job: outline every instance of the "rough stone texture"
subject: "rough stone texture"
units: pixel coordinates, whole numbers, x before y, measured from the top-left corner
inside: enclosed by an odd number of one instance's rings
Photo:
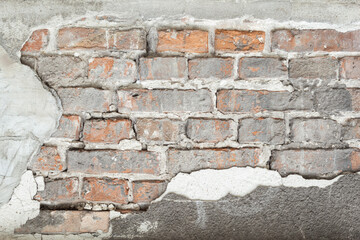
[[[311,94],[308,92],[294,92],[292,93],[284,91],[285,92],[264,91],[242,90],[219,90],[217,93],[217,107],[220,111],[225,112],[250,112],[269,111],[273,110],[277,111],[292,110],[309,110],[313,109],[313,106]]]
[[[156,48],[158,52],[181,52],[202,53],[208,53],[208,32],[199,30],[184,30],[180,31],[174,30],[167,30],[165,31],[158,31],[158,43]]]
[[[43,146],[42,146],[39,153],[35,156],[33,158],[30,163],[28,167],[32,170],[36,172],[60,172],[65,170],[66,168],[66,164],[64,160],[62,160],[59,154],[57,147]]]
[[[52,137],[57,138],[65,138],[71,140],[79,140],[80,131],[81,125],[81,117],[74,115],[63,115],[59,121],[59,126],[56,131],[56,132],[52,134]]]
[[[186,150],[170,149],[168,152],[168,172],[173,175],[182,172],[190,172],[202,169],[210,168],[215,169],[223,169],[232,167],[255,166],[259,163],[259,158],[260,150],[256,148],[244,148],[242,149],[202,149]]]
[[[341,127],[336,121],[328,119],[293,119],[290,124],[291,128],[291,140],[295,142],[308,142],[329,143],[335,143],[340,141],[341,137]]]
[[[268,118],[258,118],[254,119],[249,117],[248,119],[244,119],[240,120],[239,125],[240,125],[239,130],[239,142],[242,143],[256,142],[260,142],[268,144],[283,144],[285,140],[285,124],[284,120],[280,119]]]
[[[188,137],[192,140],[196,142],[214,142],[214,143],[223,141],[230,137],[234,137],[234,129],[231,128],[231,120],[204,119],[188,119],[186,127],[186,133]]]
[[[138,173],[159,174],[160,171],[159,166],[159,157],[156,153],[144,151],[127,151],[105,150],[94,150],[90,151],[78,150],[70,150],[67,154],[68,168],[68,172],[93,173],[99,174],[102,173]]]
[[[340,71],[340,77],[346,79],[359,79],[360,77],[360,58],[358,57],[344,57],[343,59],[342,57],[340,64],[341,64]]]
[[[194,59],[189,61],[189,77],[190,79],[201,78],[218,78],[220,79],[229,78],[232,76],[233,68],[233,64],[234,62],[232,58],[197,58],[199,59]]]
[[[355,172],[360,170],[360,161],[359,152],[353,149],[318,149],[314,150],[306,149],[300,149],[296,150],[292,150],[272,151],[272,159],[270,163],[270,168],[278,171],[282,176],[294,173],[307,177],[331,178],[343,172]]]
[[[180,139],[180,135],[184,128],[184,123],[180,121],[168,119],[138,119],[136,123],[136,128],[137,136],[138,140],[147,142],[151,141],[170,142],[178,142]]]
[[[140,80],[163,80],[178,79],[182,79],[186,77],[186,58],[169,58],[171,57],[163,58],[158,57],[156,58],[140,58]]]
[[[320,57],[315,58],[295,59],[290,60],[289,65],[289,78],[298,78],[313,79],[317,78],[324,79],[337,79],[337,69],[338,63],[336,59],[334,58]]]
[[[84,178],[84,183],[82,189],[82,198],[89,201],[112,202],[123,204],[128,202],[127,196],[128,192],[128,186],[126,181],[121,179],[99,178]]]
[[[113,232],[112,240],[128,239],[131,235],[135,239],[267,239],[356,239],[360,237],[360,224],[358,220],[358,215],[360,203],[358,196],[360,189],[360,175],[355,174],[344,176],[332,185],[325,188],[312,187],[308,188],[278,187],[259,187],[251,193],[243,197],[226,196],[219,201],[193,201],[174,194],[168,195],[162,201],[152,204],[144,214],[130,214],[125,219],[121,217],[111,220]],[[146,231],[142,231],[141,224],[148,226]],[[226,226],[218,224],[225,221]]]
[[[110,143],[117,144],[120,140],[125,139],[129,139],[131,136],[132,126],[132,122],[127,119],[106,119],[102,120],[94,119],[85,122],[83,132],[83,136],[82,140],[85,142],[102,143]]]
[[[49,40],[48,37],[48,33],[49,33],[47,29],[41,29],[33,32],[29,39],[23,46],[21,50],[23,52],[35,52],[43,50],[47,45]]]
[[[163,193],[165,192],[167,183],[163,181],[136,181],[135,183],[134,181],[132,185],[133,189],[133,202],[136,203],[144,204],[145,203],[149,203],[157,198]]]
[[[218,51],[228,52],[251,51],[262,51],[264,48],[265,36],[265,32],[261,31],[249,31],[227,30],[223,30],[217,29],[215,32],[215,50]]]
[[[146,33],[144,30],[140,29],[131,29],[133,30],[124,31],[114,30],[110,31],[109,48],[113,49],[122,50],[145,50],[146,46]]]
[[[158,89],[154,90],[140,89],[134,89],[132,90],[122,90],[117,92],[119,100],[118,109],[119,112],[167,112],[212,112],[213,106],[209,91],[204,89],[195,90],[178,90]]]
[[[352,92],[346,89],[340,89],[342,88],[336,89],[327,89],[329,88],[322,89],[320,88],[315,90],[314,99],[314,105],[316,110],[322,112],[345,111],[349,111],[353,110],[358,111],[356,110],[360,108],[356,108],[357,105],[353,103],[354,101],[354,97],[352,93],[356,94],[358,91],[356,90]]]
[[[71,28],[64,28],[59,30],[58,37],[57,41],[59,49],[68,49],[97,48],[102,49],[106,48],[107,43],[106,38],[106,29],[96,28],[69,27]]]
[[[241,58],[239,62],[238,72],[240,79],[255,78],[287,78],[287,68],[284,62],[284,60],[276,58],[271,58],[251,57]]]
[[[79,194],[78,190],[79,186],[79,182],[77,178],[67,178],[65,179],[60,179],[49,181],[46,182],[44,191],[42,191],[38,192],[36,196],[33,198],[42,202],[48,202],[46,201],[53,202],[65,202],[70,203],[79,199]]]
[[[350,119],[352,120],[348,120],[346,124],[342,129],[343,133],[343,138],[344,140],[355,139],[360,139],[360,119]]]

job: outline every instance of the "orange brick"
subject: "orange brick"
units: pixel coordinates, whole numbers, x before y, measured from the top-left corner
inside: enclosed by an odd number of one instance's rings
[[[65,138],[75,140],[79,140],[80,129],[81,125],[81,117],[74,115],[63,115],[60,120],[59,122],[59,126],[57,130],[52,136],[52,137],[59,138]]]
[[[265,32],[261,31],[249,31],[227,30],[215,30],[215,50],[218,51],[228,52],[251,51],[262,51],[264,48],[265,36]]]
[[[42,146],[39,153],[34,157],[30,164],[29,168],[33,170],[33,171],[48,172],[50,171],[55,172],[60,172],[65,170],[66,168],[65,163],[62,161],[57,149],[57,147],[54,147]]]
[[[62,202],[70,202],[78,199],[79,198],[79,194],[78,190],[79,182],[77,178],[68,178],[66,179],[60,179],[51,181],[47,181],[45,184],[45,190],[37,193],[37,195],[33,198],[40,201]]]
[[[179,52],[202,53],[208,53],[208,32],[199,30],[179,30],[181,31],[173,30],[169,30],[165,31],[158,31],[158,39],[157,52],[164,52],[168,51],[175,52]]]
[[[106,29],[94,28],[71,27],[69,28],[63,28],[59,30],[58,37],[58,49],[82,49],[87,48],[104,49],[107,47],[106,34]]]
[[[146,48],[146,33],[144,30],[140,29],[131,29],[133,30],[123,31],[111,31],[110,33],[109,48],[113,49],[122,50],[145,50]]]
[[[34,52],[43,50],[47,45],[48,43],[48,37],[49,31],[46,29],[40,29],[42,30],[38,30],[34,31],[28,41],[26,42],[21,50],[23,52]]]
[[[133,202],[136,203],[149,203],[157,198],[163,193],[164,193],[166,189],[167,183],[163,181],[135,181],[137,182],[133,182]]]
[[[89,70],[88,75],[89,79],[94,80],[104,80],[113,81],[114,83],[118,80],[125,79],[130,79],[134,80],[136,75],[136,63],[131,60],[122,59],[118,59],[107,57],[102,58],[94,58],[89,64]]]

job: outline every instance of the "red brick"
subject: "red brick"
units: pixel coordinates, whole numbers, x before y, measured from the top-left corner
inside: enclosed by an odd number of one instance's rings
[[[96,233],[97,231],[108,232],[109,226],[109,212],[72,211],[57,211],[41,210],[39,215],[35,218],[27,221],[24,225],[14,231],[19,234],[31,234],[35,233],[50,234],[67,234],[90,233]]]
[[[122,204],[126,204],[128,201],[128,184],[125,180],[121,179],[101,178],[96,178],[90,177],[92,178],[84,178],[84,181],[82,193],[82,198],[89,201],[112,202]]]
[[[48,172],[60,172],[65,170],[66,169],[66,165],[64,161],[62,160],[58,151],[57,147],[42,146],[39,153],[33,158],[29,166],[29,168],[33,170],[33,171]]]
[[[341,59],[340,75],[342,79],[360,79],[360,57],[345,57]]]
[[[218,78],[220,79],[229,78],[232,76],[234,60],[231,58],[197,58],[199,59],[194,59],[189,61],[189,75],[190,79],[201,78]]]
[[[280,77],[287,78],[287,68],[283,60],[276,58],[249,57],[241,58],[239,62],[238,72],[240,79],[255,78],[275,78]]]
[[[325,51],[329,52],[332,51],[360,51],[360,30],[345,32],[339,32],[335,30],[329,29],[317,29],[313,30],[307,29],[304,30],[276,30],[272,32],[272,49],[274,50],[278,49],[290,52],[302,52]]]
[[[93,120],[86,121],[84,125],[83,136],[82,140],[86,142],[99,143],[109,143],[118,144],[120,140],[130,138],[132,128],[132,124],[130,120],[126,119],[113,119],[97,120],[95,119]]]
[[[67,28],[63,28],[59,30],[58,35],[57,43],[59,49],[87,49],[91,48],[96,49],[104,49],[107,47],[106,34],[106,29],[95,28],[71,27]]]
[[[180,79],[186,77],[186,58],[172,58],[168,57],[164,58],[156,57],[158,58],[140,58],[140,80],[163,80]]]
[[[189,138],[196,142],[212,142],[214,143],[226,140],[228,138],[234,136],[233,129],[231,129],[231,120],[204,119],[189,119],[187,122],[186,133]]]
[[[81,123],[81,117],[74,115],[63,115],[60,120],[59,122],[59,126],[56,131],[52,136],[52,137],[59,138],[65,138],[73,140],[79,140],[80,131]]]
[[[138,140],[149,141],[174,142],[178,142],[180,139],[180,134],[183,130],[184,124],[180,121],[168,119],[138,119],[136,123],[136,127],[137,135]]]
[[[146,151],[131,151],[103,150],[69,150],[67,154],[68,168],[68,172],[101,174],[104,173],[135,173],[154,174],[158,175],[160,172],[160,157],[158,153]]]
[[[102,58],[94,58],[89,64],[89,69],[88,76],[90,80],[101,80],[110,81],[116,83],[116,81],[121,81],[121,79],[128,79],[135,80],[136,74],[137,74],[136,67],[136,63],[131,60],[121,59],[117,59],[109,57]]]
[[[159,197],[164,193],[166,189],[167,183],[163,181],[137,181],[132,183],[133,189],[133,202],[136,203],[149,203]]]
[[[54,202],[58,203],[63,202],[71,202],[79,199],[79,191],[78,193],[79,182],[77,178],[66,178],[68,179],[64,179],[50,180],[45,182],[45,190],[37,193],[37,195],[33,198],[42,202]]]
[[[215,51],[229,52],[254,51],[260,52],[258,51],[263,51],[264,47],[265,39],[265,32],[261,31],[250,31],[228,30],[221,30],[219,29],[215,31]]]
[[[257,148],[228,149],[204,149],[184,150],[170,149],[168,152],[168,163],[167,165],[169,173],[174,174],[181,172],[190,172],[202,169],[210,168],[211,169],[224,169],[233,167],[258,166],[259,162],[259,158],[261,151]]]
[[[165,31],[158,31],[158,39],[157,52],[164,52],[168,51],[173,52],[178,52],[201,53],[208,53],[208,32],[199,30],[169,30]]]
[[[116,30],[110,31],[109,48],[113,49],[122,50],[145,50],[146,48],[146,33],[144,30],[140,29],[131,29],[133,30],[128,30],[124,31]]]
[[[42,50],[48,45],[49,37],[49,31],[46,29],[40,29],[42,30],[37,30],[33,32],[31,36],[28,40],[23,46],[21,50],[23,52],[37,52]]]

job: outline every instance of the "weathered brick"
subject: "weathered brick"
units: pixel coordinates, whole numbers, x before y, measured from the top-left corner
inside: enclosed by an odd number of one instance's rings
[[[44,57],[40,57],[37,63],[37,72],[42,80],[49,84],[51,87],[56,86],[72,86],[74,81],[79,78],[87,77],[87,64],[78,57],[66,56],[46,56]]]
[[[110,119],[100,120],[94,119],[92,120],[86,121],[84,125],[83,136],[82,140],[86,142],[99,143],[109,143],[118,144],[121,139],[127,139],[131,137],[132,124],[131,120],[125,119]]]
[[[55,202],[59,203],[64,202],[69,202],[74,201],[79,199],[79,191],[78,193],[79,182],[77,178],[68,178],[64,179],[50,180],[45,182],[45,190],[37,193],[37,195],[33,198],[42,202]]]
[[[206,89],[192,90],[181,90],[159,89],[152,90],[142,89],[134,89],[130,90],[122,90],[118,91],[119,104],[118,109],[119,112],[163,112],[211,112],[213,108],[210,92]]]
[[[341,59],[340,75],[342,79],[360,79],[360,57],[345,57]]]
[[[313,104],[311,94],[308,92],[293,92],[281,91],[277,92],[273,91],[265,91],[243,90],[219,90],[217,93],[217,107],[220,111],[225,112],[256,112],[270,110],[276,111],[293,110],[309,110],[313,109]]]
[[[189,138],[196,142],[212,142],[214,143],[226,140],[227,138],[235,136],[231,127],[231,120],[206,119],[189,119],[187,122],[186,133]]]
[[[295,59],[291,59],[289,63],[289,78],[297,78],[314,79],[318,78],[323,79],[337,79],[338,62],[335,58],[321,57],[317,57],[315,58]]]
[[[90,49],[88,48],[97,49],[105,49],[107,46],[106,33],[106,29],[95,28],[71,27],[65,28],[60,29],[58,33],[57,43],[59,49]]]
[[[136,203],[149,203],[157,198],[161,196],[161,194],[165,192],[167,184],[166,182],[162,181],[136,181],[132,183],[133,189],[133,202]]]
[[[343,132],[343,139],[346,140],[356,139],[360,139],[360,119],[351,119],[347,121],[345,126],[342,128]]]
[[[60,98],[64,112],[67,113],[92,112],[106,112],[110,110],[110,106],[113,102],[114,95],[113,92],[105,90],[101,90],[93,88],[61,88],[56,90]]]
[[[199,30],[179,30],[181,31],[173,30],[168,30],[166,31],[158,31],[158,38],[157,51],[160,52],[170,51],[173,52],[180,52],[201,53],[208,53],[208,32]]]
[[[339,96],[339,100],[341,100],[342,105],[345,105],[346,107],[343,108],[343,111],[350,110],[356,111],[360,111],[360,89],[350,88],[345,90],[347,91],[343,94],[346,95],[347,99],[349,97],[351,98],[351,101],[347,100],[345,97]],[[346,94],[347,92],[350,93],[350,96],[349,96]],[[348,106],[349,104],[351,107]],[[336,100],[337,99],[333,100],[336,101]]]
[[[261,142],[269,144],[283,144],[285,140],[285,123],[283,119],[267,118],[248,118],[240,120],[239,125],[240,123],[239,132],[239,142],[242,143]]]
[[[328,51],[360,51],[360,30],[346,32],[342,33],[335,30],[327,29],[320,29],[310,30],[306,29],[304,30],[276,30],[272,32],[272,50],[278,49],[290,52],[297,52]]]
[[[28,40],[23,46],[21,50],[21,52],[37,52],[42,50],[48,45],[49,37],[49,31],[46,29],[41,29],[39,30],[35,30],[32,34]]]
[[[163,80],[178,79],[182,79],[186,77],[186,58],[175,58],[177,57],[172,58],[168,57],[164,58],[157,57],[155,58],[140,58],[140,80]]]
[[[143,151],[128,151],[106,150],[91,150],[87,151],[83,150],[69,150],[67,154],[68,168],[68,172],[92,173],[96,174],[107,173],[135,173],[156,174],[160,174],[160,159],[158,154],[153,152]]]
[[[222,79],[225,78],[229,78],[232,76],[233,66],[234,60],[231,58],[197,58],[199,59],[194,59],[189,61],[189,75],[190,79],[201,78],[218,78]]]
[[[89,66],[88,76],[91,81],[98,82],[105,81],[111,84],[121,84],[125,79],[128,80],[135,81],[136,76],[137,72],[136,67],[136,63],[131,60],[111,58],[112,57],[106,57],[102,58],[95,58],[90,61]]]
[[[228,30],[219,30],[219,29],[215,31],[215,50],[218,51],[228,52],[251,51],[261,51],[264,49],[265,37],[265,32],[261,31],[250,31]]]
[[[173,142],[178,142],[180,139],[180,134],[183,130],[184,126],[183,122],[177,120],[165,119],[138,119],[136,123],[136,128],[137,136],[138,140],[149,142],[150,141]]]
[[[62,160],[58,151],[57,147],[42,146],[39,153],[32,159],[28,167],[34,171],[47,172],[60,172],[65,170],[66,169],[66,165],[64,161]]]
[[[59,125],[55,133],[52,134],[52,137],[57,138],[65,138],[73,140],[79,140],[80,131],[81,123],[81,117],[74,115],[63,115],[59,121]]]
[[[35,218],[27,221],[24,225],[14,231],[19,234],[31,234],[35,233],[50,234],[65,234],[92,233],[96,233],[97,231],[108,232],[109,226],[109,212],[73,211],[57,211],[41,210],[39,215]]]
[[[260,150],[256,148],[245,148],[241,149],[218,149],[184,150],[170,149],[168,153],[168,173],[175,174],[179,172],[190,172],[198,170],[207,168],[214,169],[224,169],[232,167],[239,167],[250,166],[254,167],[258,165],[259,161]]]
[[[287,67],[282,59],[274,58],[249,57],[241,58],[239,62],[238,73],[240,78],[244,79],[251,78],[279,78],[277,77],[283,78],[287,77]]]
[[[114,30],[110,31],[109,47],[110,49],[125,50],[145,50],[146,48],[146,33],[144,30],[140,29],[133,29],[131,30],[122,31],[118,30]]]
[[[297,150],[290,150],[274,151],[272,154],[272,159],[270,165],[270,169],[277,170],[283,176],[290,174],[300,174],[306,177],[333,177],[344,172],[354,172],[360,170],[360,159],[359,152],[352,149],[318,149],[314,150],[306,149],[301,149]]]
[[[330,143],[339,142],[341,135],[341,127],[336,121],[329,119],[302,119],[293,119],[290,126],[291,128],[291,140],[295,142],[309,142]]]
[[[349,90],[340,88],[336,89],[330,89],[326,88],[324,89],[319,89],[315,90],[314,97],[314,104],[316,111],[326,112],[339,111],[351,111],[355,107],[352,107],[352,102],[354,97],[352,93],[356,93],[357,92],[352,92]]]
[[[113,202],[120,204],[124,204],[128,203],[128,184],[125,180],[121,179],[103,178],[97,178],[91,177],[89,178],[84,178],[84,182],[82,192],[82,198],[89,201]]]

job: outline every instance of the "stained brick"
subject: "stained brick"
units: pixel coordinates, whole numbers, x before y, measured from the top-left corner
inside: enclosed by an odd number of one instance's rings
[[[229,52],[252,51],[262,51],[264,48],[265,36],[265,32],[261,31],[249,31],[227,30],[219,30],[219,29],[215,31],[215,50],[218,51]]]
[[[157,51],[160,52],[170,51],[173,52],[179,52],[200,53],[208,53],[208,32],[199,30],[179,30],[181,31],[173,30],[168,30],[166,31],[158,31],[158,38]]]
[[[295,173],[307,177],[333,177],[344,172],[354,172],[360,170],[360,161],[359,152],[352,149],[318,149],[314,150],[306,149],[300,149],[298,150],[290,150],[274,151],[272,154],[272,158],[270,166],[271,169],[276,170],[283,176]]]
[[[66,168],[66,163],[62,160],[58,151],[57,147],[43,146],[42,146],[39,153],[33,158],[28,167],[34,171],[45,172],[60,172],[65,170]]]
[[[360,119],[351,119],[347,121],[346,125],[342,128],[343,132],[343,139],[346,140],[356,139],[360,139]]]
[[[168,173],[175,174],[179,172],[187,172],[187,173],[198,170],[207,168],[214,169],[224,169],[232,167],[239,167],[250,166],[254,167],[258,165],[259,161],[260,150],[256,148],[245,148],[241,149],[206,149],[184,150],[170,149],[168,153]]]
[[[230,137],[233,137],[234,135],[233,129],[231,127],[231,120],[206,119],[189,119],[187,122],[186,133],[189,138],[196,142],[211,142],[215,143],[218,142],[223,141]]]
[[[60,29],[58,33],[57,43],[59,49],[87,49],[91,48],[96,49],[104,49],[107,47],[106,34],[106,29],[95,28],[71,27],[65,28]]]
[[[291,137],[292,141],[297,142],[309,142],[330,143],[339,142],[341,135],[341,127],[336,121],[329,119],[293,119],[291,122]]]
[[[144,30],[140,29],[133,29],[131,30],[122,31],[118,30],[114,30],[110,31],[109,48],[113,49],[122,50],[145,50],[146,48],[146,33]]]
[[[315,58],[293,59],[289,61],[289,78],[298,78],[313,79],[317,78],[324,79],[337,79],[338,63],[335,58],[321,57],[317,57]]]
[[[59,121],[59,125],[56,131],[52,136],[52,137],[59,138],[65,138],[73,140],[79,140],[80,129],[81,125],[81,117],[74,115],[63,115]]]
[[[346,98],[341,96],[338,97],[338,100],[342,102],[335,106],[340,106],[338,107],[339,109],[341,105],[347,106],[343,108],[342,107],[343,111],[350,110],[356,111],[360,111],[360,89],[350,88],[352,89],[347,89],[346,92],[342,91],[343,95],[347,96],[346,97]],[[347,100],[348,99],[345,99],[350,97],[351,99],[351,101]],[[350,93],[350,96],[348,94],[346,93]],[[336,101],[337,99],[333,100]]]
[[[150,141],[173,142],[178,142],[180,139],[180,134],[183,130],[184,126],[184,123],[180,121],[168,119],[138,119],[136,123],[137,139],[148,142]]]
[[[271,58],[251,57],[241,58],[239,62],[238,73],[240,78],[244,79],[251,78],[283,78],[287,77],[287,68],[283,60],[276,58]]]
[[[284,120],[280,119],[270,118],[249,118],[240,120],[239,135],[239,142],[242,143],[260,142],[270,144],[283,144],[285,140],[285,124]]]
[[[344,79],[360,79],[360,57],[346,57],[341,59],[340,76]]]
[[[110,119],[100,120],[94,119],[92,120],[86,121],[84,125],[83,136],[82,140],[86,142],[99,143],[111,143],[115,144],[119,143],[119,141],[123,139],[127,139],[131,137],[132,124],[130,120],[126,119]]]
[[[33,198],[42,202],[47,202],[48,201],[60,203],[63,202],[71,202],[79,199],[79,191],[78,193],[79,182],[77,178],[68,178],[64,179],[50,180],[45,182],[45,190],[37,193],[37,195]]]
[[[42,29],[34,31],[28,40],[23,46],[21,50],[21,52],[37,52],[42,50],[48,45],[49,37],[49,31],[46,29]]]
[[[217,93],[217,107],[220,111],[225,112],[257,112],[269,110],[279,111],[290,110],[309,110],[313,109],[312,95],[308,92],[293,92],[281,91],[277,92],[273,91],[265,91],[243,90],[219,90]]]
[[[92,112],[106,112],[110,110],[111,103],[113,103],[114,93],[110,91],[105,90],[101,90],[93,88],[61,88],[57,90],[63,108],[65,113],[69,113]]]
[[[136,181],[132,183],[133,189],[133,202],[136,203],[149,203],[159,197],[164,193],[166,189],[167,183],[163,181]]]
[[[159,156],[157,153],[145,151],[128,151],[106,150],[91,150],[87,151],[81,150],[69,150],[67,154],[68,168],[68,172],[92,173],[96,174],[109,173],[135,173],[156,174],[160,174],[160,161]]]
[[[79,211],[56,211],[42,210],[39,215],[35,218],[27,221],[24,225],[14,231],[19,234],[31,234],[35,233],[50,234],[65,234],[92,233],[96,233],[97,231],[108,232],[109,226],[109,212],[101,212]]]
[[[323,89],[316,89],[314,95],[314,104],[316,111],[325,112],[349,111],[353,109],[356,110],[356,104],[354,106],[354,101],[356,102],[357,91],[352,91],[348,89],[336,88],[332,89],[327,88]]]
[[[140,58],[140,80],[162,80],[181,79],[186,77],[186,58],[169,58],[171,57],[163,58],[158,57],[156,58]]]
[[[153,90],[141,89],[135,89],[131,90],[124,90],[118,91],[119,104],[118,106],[119,112],[192,112],[211,112],[213,108],[210,92],[204,89],[195,90],[183,90],[157,89]]]
[[[84,178],[84,182],[82,192],[82,198],[89,201],[112,202],[120,204],[126,204],[128,201],[127,197],[128,193],[128,186],[126,181],[122,179],[102,178],[96,178],[90,177],[92,178]]]
[[[276,30],[272,32],[272,50],[278,49],[290,52],[301,52],[324,51],[328,52],[333,51],[360,51],[360,30],[345,32],[339,32],[335,30],[327,29],[318,29],[312,30],[306,29],[304,30]]]
[[[199,59],[194,59],[189,61],[189,75],[190,79],[201,78],[217,78],[221,79],[225,78],[229,78],[232,76],[233,66],[233,62],[234,62],[232,58],[197,58]]]

